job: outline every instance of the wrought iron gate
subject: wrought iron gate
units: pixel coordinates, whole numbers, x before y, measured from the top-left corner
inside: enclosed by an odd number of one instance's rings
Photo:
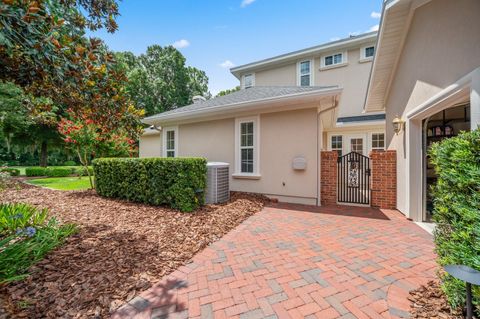
[[[366,204],[370,204],[370,158],[354,151],[347,154],[338,158],[337,171],[337,176],[338,180],[337,185],[337,201],[343,203]]]

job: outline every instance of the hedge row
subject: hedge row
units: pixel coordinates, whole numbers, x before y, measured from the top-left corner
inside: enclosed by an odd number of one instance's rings
[[[57,167],[26,167],[25,172],[26,176],[33,177],[37,176],[60,177],[64,177],[72,175],[86,176],[87,172],[85,168],[81,166],[62,167],[61,166]],[[89,168],[91,174],[93,174],[93,168]]]
[[[434,219],[437,224],[435,234],[436,252],[438,256],[438,263],[442,266],[450,264],[466,265],[480,271],[480,129],[471,132],[463,133],[458,136],[434,144],[429,152],[438,177],[437,182],[433,188],[434,202]],[[465,300],[465,284],[448,275],[442,274],[442,288],[446,293],[450,303],[455,308],[464,306]],[[473,295],[477,310],[480,314],[480,286],[474,286]]]
[[[0,172],[5,172],[9,173],[10,176],[19,176],[20,174],[20,170],[15,168],[4,167],[0,167]]]
[[[206,160],[202,158],[105,158],[94,160],[93,164],[94,170],[96,190],[98,194],[107,197],[119,198],[156,205],[163,205],[186,212],[192,211],[204,204],[204,190],[206,186]]]

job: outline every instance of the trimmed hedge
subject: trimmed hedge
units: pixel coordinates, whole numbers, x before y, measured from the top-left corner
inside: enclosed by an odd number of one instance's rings
[[[99,195],[107,197],[119,198],[156,205],[163,205],[186,212],[192,211],[204,204],[204,190],[206,186],[206,160],[202,158],[103,158],[93,160],[96,190]]]
[[[463,264],[480,271],[480,129],[471,132],[463,133],[456,137],[450,138],[433,145],[429,153],[438,177],[436,184],[432,189],[434,197],[434,220],[437,224],[435,235],[436,252],[438,256],[437,262],[442,266],[450,264]],[[446,294],[451,305],[455,308],[464,306],[465,301],[465,287],[464,283],[446,274],[442,274],[442,287]],[[473,296],[477,311],[480,315],[480,287],[473,285]]]
[[[27,167],[25,170],[25,172],[26,176],[30,177],[39,176],[46,176],[46,168],[44,167]]]
[[[25,175],[31,177],[41,176],[56,177],[64,177],[72,175],[83,176],[87,176],[87,170],[82,166],[54,166],[52,167],[27,167],[25,171]],[[90,175],[93,175],[93,167],[89,167]]]
[[[47,177],[64,177],[68,176],[72,174],[72,170],[70,168],[64,167],[47,167],[45,172]]]
[[[0,168],[0,172],[6,172],[10,174],[10,176],[19,176],[20,174],[20,170],[15,168],[3,167],[4,168]]]

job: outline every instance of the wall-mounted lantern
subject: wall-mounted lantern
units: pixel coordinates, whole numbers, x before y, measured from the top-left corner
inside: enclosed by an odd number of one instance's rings
[[[397,135],[402,131],[405,121],[404,121],[397,115],[393,120],[392,122],[394,131]]]

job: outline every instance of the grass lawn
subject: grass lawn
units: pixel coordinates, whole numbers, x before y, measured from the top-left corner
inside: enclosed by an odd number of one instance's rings
[[[25,173],[26,166],[13,166],[10,168],[14,168],[20,170],[20,176],[25,176],[26,172]]]
[[[85,176],[80,178],[78,177],[66,177],[50,178],[32,179],[27,182],[34,185],[46,187],[59,190],[85,190],[90,188],[89,178]]]

